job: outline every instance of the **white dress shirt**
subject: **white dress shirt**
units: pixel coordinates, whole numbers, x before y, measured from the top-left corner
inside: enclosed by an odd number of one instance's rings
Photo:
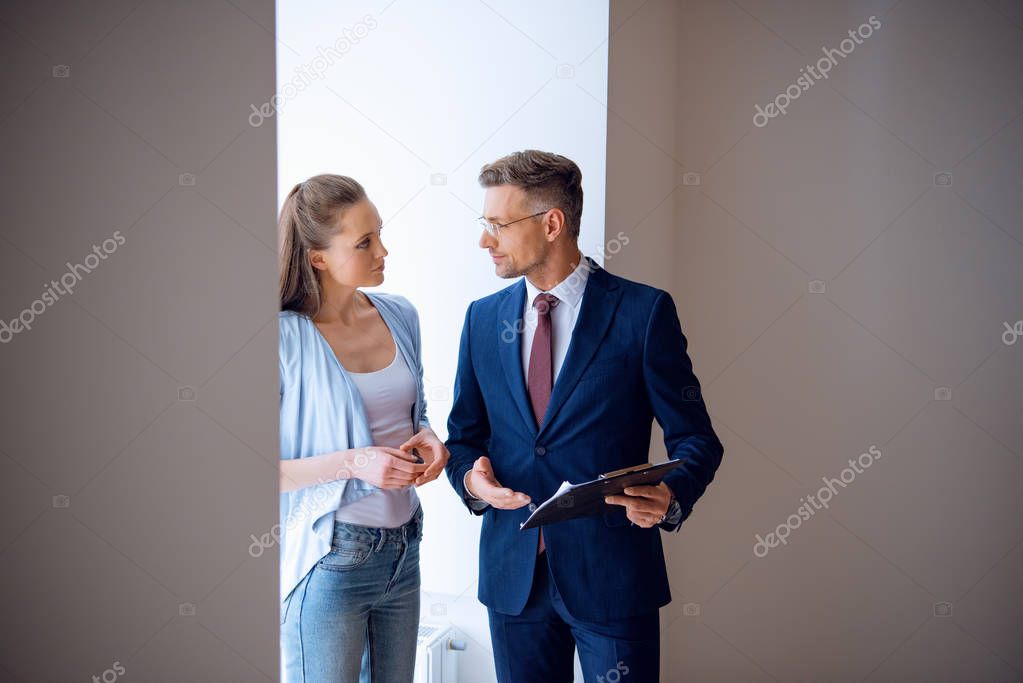
[[[564,362],[579,313],[581,301],[590,270],[589,264],[583,260],[570,275],[546,292],[540,290],[526,278],[526,299],[524,303],[523,324],[523,333],[521,341],[521,355],[524,377],[528,378],[528,366],[539,315],[533,303],[540,293],[549,293],[561,301],[551,311],[553,386]]]

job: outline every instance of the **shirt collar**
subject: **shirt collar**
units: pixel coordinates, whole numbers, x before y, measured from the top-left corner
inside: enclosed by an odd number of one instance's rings
[[[560,302],[565,303],[574,308],[578,307],[583,295],[590,272],[593,268],[584,256],[572,273],[547,292],[558,298]],[[542,292],[528,280],[528,276],[525,280],[527,292],[526,307],[531,307],[536,296]]]

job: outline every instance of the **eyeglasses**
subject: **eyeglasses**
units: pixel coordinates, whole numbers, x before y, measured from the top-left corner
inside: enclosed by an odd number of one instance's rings
[[[476,219],[478,225],[489,234],[494,237],[498,236],[500,229],[516,223],[543,215],[552,209],[547,209],[528,216],[502,224],[493,223],[487,220],[485,217],[481,216]]]

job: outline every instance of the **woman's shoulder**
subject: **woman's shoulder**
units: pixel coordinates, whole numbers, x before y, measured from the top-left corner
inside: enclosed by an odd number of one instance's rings
[[[378,308],[385,307],[392,313],[398,315],[407,320],[414,321],[418,320],[418,313],[415,307],[406,297],[397,294],[381,292],[364,292]]]
[[[309,318],[303,314],[290,310],[283,310],[278,313],[278,325],[281,330],[297,330]]]
[[[404,296],[379,292],[365,292],[380,313],[398,322],[398,329],[404,331],[405,339],[414,346],[419,346],[420,325],[418,313],[413,304]]]
[[[297,350],[301,345],[308,317],[295,311],[285,310],[278,313],[279,347],[282,354],[291,353]]]

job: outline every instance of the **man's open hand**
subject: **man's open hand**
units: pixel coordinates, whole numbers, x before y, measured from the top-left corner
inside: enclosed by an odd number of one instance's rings
[[[510,510],[520,508],[528,504],[531,500],[529,496],[502,486],[495,477],[489,458],[484,456],[477,459],[465,481],[469,493],[497,508]]]

